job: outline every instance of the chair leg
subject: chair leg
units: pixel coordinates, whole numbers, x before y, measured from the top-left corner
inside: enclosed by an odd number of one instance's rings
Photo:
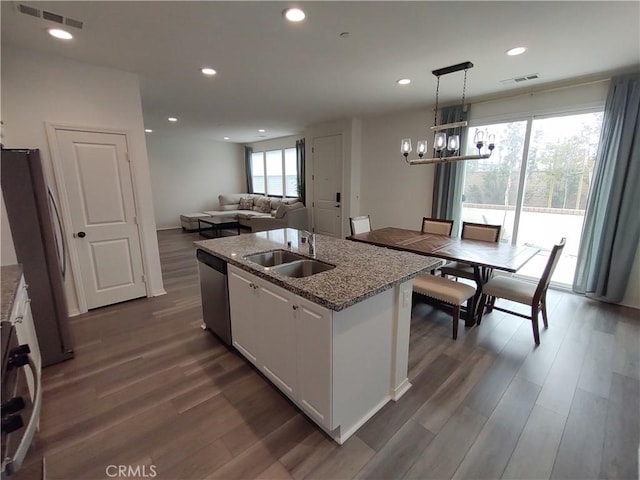
[[[538,306],[536,305],[537,306],[532,306],[532,314],[531,318],[534,338],[535,344],[538,345],[540,344],[539,328],[538,323]]]
[[[541,309],[543,321],[545,329],[548,329],[547,307],[546,304],[546,292],[542,295],[541,302]]]
[[[453,334],[452,338],[455,340],[457,339],[458,329],[459,320],[460,314],[460,305],[456,305],[455,307],[454,305],[453,316]]]
[[[487,304],[487,299],[491,298],[486,295],[482,294],[479,301],[480,303],[478,308],[479,314],[476,323],[480,326],[482,317],[485,312],[485,308]],[[471,301],[467,300],[467,306],[469,306],[470,302]],[[487,310],[487,314],[489,312],[488,308]]]
[[[487,309],[486,313],[491,313],[493,309],[496,299],[496,297],[494,296],[489,296],[488,299],[487,305]]]

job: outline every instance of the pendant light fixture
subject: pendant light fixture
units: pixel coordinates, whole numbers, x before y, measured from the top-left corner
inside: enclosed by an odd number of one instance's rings
[[[409,155],[412,151],[412,143],[410,138],[404,138],[401,142],[401,152],[405,159],[410,165],[423,164],[429,164],[476,159],[485,159],[490,157],[495,147],[495,137],[478,130],[474,139],[479,154],[473,155],[458,155],[461,147],[459,134],[446,135],[445,130],[463,127],[467,127],[467,121],[462,120],[452,123],[437,125],[438,116],[440,76],[464,70],[464,78],[461,103],[463,112],[465,105],[467,71],[475,65],[468,61],[462,63],[431,71],[437,77],[436,98],[434,118],[434,126],[430,128],[434,132],[433,155],[429,158],[422,158],[427,154],[428,146],[426,140],[419,140],[416,144],[418,159],[408,159]]]

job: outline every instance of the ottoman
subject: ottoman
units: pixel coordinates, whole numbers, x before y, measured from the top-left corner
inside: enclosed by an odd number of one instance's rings
[[[205,213],[200,212],[193,213],[181,214],[180,217],[182,229],[188,231],[198,231],[198,218],[207,218],[211,217]]]

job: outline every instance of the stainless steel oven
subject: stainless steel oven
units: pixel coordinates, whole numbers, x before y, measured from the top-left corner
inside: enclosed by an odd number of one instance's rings
[[[1,336],[1,439],[1,462],[0,479],[4,480],[20,469],[26,454],[35,434],[39,421],[42,398],[40,370],[36,366],[30,354],[30,347],[26,344],[20,345],[17,339],[14,326],[9,322],[0,322]],[[32,375],[34,387],[33,394],[30,393],[27,380],[27,375]]]

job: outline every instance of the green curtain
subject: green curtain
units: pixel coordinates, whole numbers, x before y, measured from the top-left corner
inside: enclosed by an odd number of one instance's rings
[[[456,235],[460,228],[461,220],[464,168],[464,161],[440,163],[436,165],[434,178],[432,208],[432,217],[437,218],[454,220],[452,234]],[[463,111],[463,105],[451,106],[441,110],[441,124],[451,123],[467,119],[468,111]],[[462,127],[446,130],[447,135],[456,134],[460,135],[460,155],[464,152],[466,143],[467,127]]]
[[[305,173],[305,138],[296,141],[297,168],[298,186],[298,195],[302,202],[306,204],[306,196]]]
[[[640,154],[640,75],[636,73],[612,78],[605,106],[602,130],[586,211],[573,286],[575,292],[589,295],[604,301],[619,302],[623,299],[640,238]]]
[[[253,151],[253,147],[244,146],[245,162],[245,171],[246,175],[247,193],[253,193],[252,170],[252,164],[251,159]]]

